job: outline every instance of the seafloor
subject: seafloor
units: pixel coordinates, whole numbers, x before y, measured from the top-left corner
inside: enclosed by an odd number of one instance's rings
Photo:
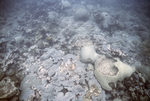
[[[150,1],[143,0],[0,0],[0,101],[150,101],[150,24]],[[123,62],[131,66],[135,69],[135,72],[130,76],[121,81],[118,81],[116,85],[112,83],[108,84],[112,87],[111,91],[105,90],[97,80],[93,72],[95,69],[93,63],[84,63],[80,61],[80,49],[85,46],[94,45],[96,52],[101,56],[105,56],[108,58],[118,58]],[[109,65],[109,61],[104,62],[104,66]],[[107,73],[109,68],[105,68]],[[92,56],[93,52],[88,54]]]

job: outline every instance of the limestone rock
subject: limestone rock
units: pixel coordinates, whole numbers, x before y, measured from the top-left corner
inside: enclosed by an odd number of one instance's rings
[[[39,40],[37,43],[38,48],[43,49],[44,48],[44,44],[42,40]]]

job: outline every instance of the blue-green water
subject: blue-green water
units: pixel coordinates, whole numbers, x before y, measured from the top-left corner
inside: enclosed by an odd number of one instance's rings
[[[0,0],[0,101],[62,101],[117,101],[115,100],[124,101],[149,101],[150,97],[150,85],[149,81],[150,77],[150,6],[150,0]],[[131,66],[134,71],[131,75],[127,74],[132,71],[130,71],[119,69],[123,67],[125,63],[127,67]],[[95,73],[96,70],[104,76],[100,76],[102,81],[99,80]],[[119,66],[115,64],[117,60],[122,64]],[[120,77],[116,74],[121,72],[118,70],[122,70]],[[107,76],[111,76],[112,79],[107,80]],[[104,80],[107,87],[103,86]],[[113,78],[112,76],[117,77],[117,80]],[[112,90],[107,89],[108,85]]]

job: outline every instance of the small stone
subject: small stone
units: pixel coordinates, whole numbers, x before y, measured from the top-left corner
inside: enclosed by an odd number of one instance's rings
[[[26,40],[25,38],[24,43],[27,47],[30,47],[33,43],[31,40],[27,39]]]
[[[123,101],[119,98],[116,98],[112,101]]]
[[[140,82],[139,85],[142,86],[145,84],[142,82]]]
[[[88,69],[92,71],[94,70],[94,68],[92,64],[88,64]]]
[[[90,88],[90,89],[83,97],[83,101],[92,101],[91,97],[94,96],[95,96],[95,97],[100,95],[101,91],[99,89],[96,85],[92,85]]]
[[[19,98],[16,96],[12,98],[11,97],[10,101],[18,101]]]
[[[122,101],[129,101],[130,97],[130,96],[129,92],[125,91],[127,92],[124,92],[124,96],[122,97]]]
[[[117,84],[118,88],[123,90],[126,89],[124,85],[120,82],[117,82]]]
[[[97,86],[96,85],[92,85],[90,89],[90,93],[95,96],[99,96],[101,92]]]
[[[39,40],[37,43],[38,48],[42,49],[43,47],[44,49],[44,45],[42,40]]]
[[[0,80],[4,77],[5,73],[1,71],[0,72]]]
[[[17,36],[16,38],[15,36],[15,41],[17,44],[21,44],[24,40],[24,37],[22,36]]]
[[[131,87],[130,86],[129,91],[134,92],[135,90],[135,88]]]
[[[83,101],[92,101],[91,96],[91,94],[89,92],[87,93],[83,96]]]
[[[119,94],[119,95],[123,96],[121,95],[124,95],[124,91],[120,91]]]
[[[145,79],[142,75],[141,73],[138,73],[139,76],[141,81],[145,83]]]
[[[140,97],[140,101],[150,101],[150,98],[147,96],[146,95],[144,96],[141,95]]]
[[[137,100],[138,99],[135,93],[136,92],[131,92],[131,97],[132,95],[133,100]]]
[[[15,74],[16,71],[13,67],[12,69],[8,69],[6,72],[7,77],[8,76],[11,76]]]
[[[116,97],[117,93],[117,90],[115,89],[114,88],[111,92],[111,94],[114,96],[112,97]]]

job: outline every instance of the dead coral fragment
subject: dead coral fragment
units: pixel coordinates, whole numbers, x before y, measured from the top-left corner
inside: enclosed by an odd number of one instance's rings
[[[75,61],[76,63],[75,59],[73,62],[72,58],[71,58],[66,61],[68,62],[62,62],[59,68],[60,73],[61,72],[64,72],[70,70],[68,71],[73,71],[74,70],[76,66]]]
[[[96,85],[92,85],[90,88],[90,89],[83,97],[83,101],[92,101],[91,96],[99,96],[101,92],[97,86]]]
[[[11,81],[9,77],[8,77],[4,78],[4,79],[0,81],[0,99],[10,98],[10,97],[14,96],[17,92],[18,90],[19,92],[18,88],[15,87],[14,82]]]
[[[97,86],[96,85],[92,85],[90,89],[90,91],[91,95],[95,96],[99,96],[101,92]]]

